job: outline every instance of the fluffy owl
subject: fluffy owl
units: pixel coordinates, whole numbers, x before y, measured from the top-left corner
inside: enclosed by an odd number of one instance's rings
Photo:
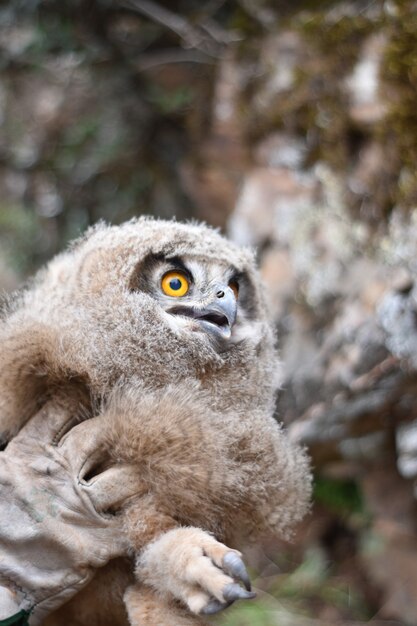
[[[45,402],[54,399],[78,420],[98,416],[102,421],[102,439],[98,442],[114,460],[136,464],[143,488],[124,510],[123,521],[135,558],[135,583],[132,577],[132,561],[114,561],[98,572],[93,581],[73,600],[46,620],[50,626],[62,623],[121,626],[127,622],[122,602],[123,596],[131,624],[159,626],[193,626],[204,623],[197,615],[214,611],[249,593],[235,583],[239,580],[250,586],[238,553],[230,549],[267,531],[287,537],[307,510],[310,496],[310,473],[304,452],[289,442],[273,416],[278,366],[273,329],[268,317],[263,287],[251,251],[240,249],[208,226],[139,218],[116,227],[99,224],[41,270],[29,286],[6,305],[0,328],[0,434],[6,442]],[[95,471],[89,466],[84,480]]]

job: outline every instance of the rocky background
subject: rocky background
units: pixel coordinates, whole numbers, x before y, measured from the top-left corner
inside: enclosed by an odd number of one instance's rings
[[[417,625],[417,286],[414,282],[417,265],[417,3],[413,0],[280,0],[70,0],[8,0],[0,4],[0,287],[10,291],[92,222],[102,219],[117,223],[139,213],[202,219],[221,228],[239,243],[255,246],[278,328],[284,376],[276,417],[285,422],[292,436],[309,447],[315,470],[315,504],[293,545],[266,542],[262,550],[251,550],[252,574],[260,596],[256,602],[234,607],[215,620],[222,626]]]

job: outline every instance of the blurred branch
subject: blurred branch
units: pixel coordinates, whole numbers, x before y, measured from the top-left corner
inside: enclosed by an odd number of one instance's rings
[[[207,55],[217,58],[221,57],[225,46],[236,40],[236,36],[223,29],[223,28],[212,20],[202,21],[201,25],[194,25],[186,18],[158,4],[152,0],[124,0],[122,4],[127,7],[141,13],[147,17],[160,24],[177,34],[188,48],[194,48]]]
[[[179,63],[192,63],[211,64],[216,63],[214,59],[210,58],[205,54],[197,50],[185,50],[174,48],[139,56],[138,60],[134,62],[135,68],[139,71],[144,71],[160,65],[163,65]]]
[[[224,29],[213,19],[213,15],[224,5],[227,0],[211,0],[211,2],[206,3],[203,10],[199,11],[196,17],[193,18],[193,22],[199,24],[202,29],[217,41],[225,44],[229,44],[241,40],[242,36],[235,32],[231,32]]]
[[[258,24],[264,28],[269,31],[272,30],[277,20],[277,15],[269,8],[260,6],[257,0],[236,0],[236,3],[246,12],[248,16],[255,20]]]
[[[217,22],[210,18],[205,19],[207,20],[201,22],[201,28],[209,35],[217,41],[222,41],[226,45],[242,40],[242,36],[235,32],[225,31]]]
[[[209,0],[204,6],[204,16],[211,17],[225,4],[227,0]]]

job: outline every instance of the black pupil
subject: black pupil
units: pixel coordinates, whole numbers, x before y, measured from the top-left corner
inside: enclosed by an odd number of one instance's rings
[[[180,289],[182,285],[181,280],[177,278],[172,278],[174,279],[171,279],[170,283],[169,283],[172,290],[176,291]]]

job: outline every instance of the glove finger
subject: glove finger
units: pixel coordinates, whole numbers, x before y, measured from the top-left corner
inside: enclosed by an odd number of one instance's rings
[[[132,497],[140,494],[141,490],[140,480],[137,468],[129,465],[121,465],[108,468],[88,481],[80,481],[83,491],[87,492],[96,510],[100,512],[110,511],[115,512],[120,509],[127,500]]]
[[[14,615],[19,612],[19,604],[14,594],[8,589],[6,587],[0,586],[0,620],[4,620],[9,617]]]
[[[61,453],[69,459],[77,474],[79,483],[88,494],[96,510],[102,512],[108,510],[118,510],[128,498],[140,492],[141,486],[137,469],[130,465],[116,465],[110,457],[107,447],[107,440],[102,418],[99,416],[85,421],[72,428],[63,438],[59,446]]]
[[[36,604],[30,613],[28,621],[29,626],[40,626],[51,612],[60,607],[80,591],[91,579],[93,575],[93,570],[91,570],[80,580],[72,583],[57,591],[57,593],[42,600]]]
[[[104,464],[109,457],[106,453],[105,442],[105,436],[102,418],[99,416],[84,421],[75,426],[65,434],[58,445],[60,451],[71,463],[79,475],[84,478],[93,472],[94,468]]]
[[[55,398],[48,402],[28,421],[12,441],[17,444],[30,442],[32,446],[37,443],[46,444],[53,444],[58,442],[64,433],[70,429],[72,425],[78,423],[80,418],[79,415],[74,413],[74,407],[58,398]]]

